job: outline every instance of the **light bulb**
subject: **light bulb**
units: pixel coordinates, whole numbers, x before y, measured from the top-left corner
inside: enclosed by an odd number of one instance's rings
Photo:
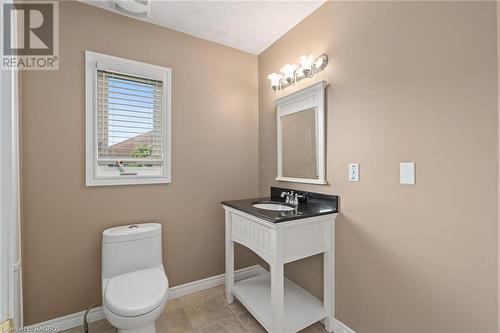
[[[280,82],[280,81],[282,77],[281,75],[276,73],[271,73],[273,74],[269,74],[267,77],[271,82],[271,86],[274,87],[275,87],[279,86]]]
[[[315,68],[320,68],[323,64],[324,60],[323,56],[321,56],[314,62]]]
[[[309,55],[302,55],[298,60],[301,65],[301,69],[305,74],[309,73],[312,69],[312,66],[315,59],[315,56],[311,54]]]
[[[280,70],[281,74],[282,72],[285,80],[286,79],[289,83],[294,77],[294,74],[295,70],[299,67],[295,64],[285,64]]]

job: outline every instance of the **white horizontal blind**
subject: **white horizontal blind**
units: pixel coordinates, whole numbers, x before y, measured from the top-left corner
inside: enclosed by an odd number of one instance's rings
[[[162,114],[163,92],[163,81],[142,78],[98,69],[97,76],[98,158],[99,165],[114,164],[119,161],[138,167],[161,164],[163,156]]]

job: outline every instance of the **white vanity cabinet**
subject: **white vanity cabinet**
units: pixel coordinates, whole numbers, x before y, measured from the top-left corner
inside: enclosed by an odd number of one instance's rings
[[[228,303],[232,303],[234,295],[261,324],[267,331],[273,333],[296,332],[318,321],[323,320],[327,331],[331,332],[334,318],[335,256],[334,252],[335,226],[336,213],[300,219],[277,223],[273,223],[230,207],[223,205],[225,212],[225,233],[226,297]],[[314,255],[324,253],[324,302],[312,295],[284,276],[284,264]],[[270,272],[234,283],[234,245],[235,241],[255,252],[270,265]]]

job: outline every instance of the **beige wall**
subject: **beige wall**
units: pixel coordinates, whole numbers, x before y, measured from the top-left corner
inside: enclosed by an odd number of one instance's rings
[[[22,112],[23,170],[23,250],[25,325],[80,311],[100,299],[100,243],[102,230],[108,227],[134,222],[157,221],[163,225],[163,253],[168,277],[172,286],[222,273],[224,258],[223,210],[219,204],[220,200],[257,196],[258,190],[257,56],[252,55],[176,32],[75,2],[62,2],[60,6],[60,71],[27,71],[22,74],[23,108]],[[173,158],[172,181],[171,185],[157,185],[84,188],[84,102],[84,50],[90,50],[173,68],[172,109],[172,154]],[[237,266],[246,266],[254,263],[254,257],[245,252],[239,252]]]
[[[164,225],[164,259],[171,286],[223,273],[223,214],[218,201],[268,194],[270,184],[340,194],[342,212],[337,225],[337,317],[360,333],[494,332],[496,320],[497,109],[496,20],[494,2],[421,2],[337,2],[325,4],[257,58],[251,55],[82,4],[65,2],[61,4],[60,71],[22,73],[23,242],[25,323],[28,324],[79,311],[100,299],[100,233],[106,227],[132,222],[156,220]],[[173,184],[166,185],[84,188],[84,56],[86,49],[173,68]],[[328,81],[328,186],[306,186],[272,181],[276,174],[275,137],[276,120],[273,94],[265,77],[303,53],[328,53],[331,63],[317,78],[298,85],[297,89],[322,78]],[[321,259],[317,257],[287,266],[287,274],[316,294],[321,294]],[[407,188],[398,184],[398,162],[411,160],[417,163],[417,186]],[[347,163],[361,163],[361,183],[347,182]],[[255,257],[242,250],[237,255],[237,267],[254,264]],[[194,201],[200,210],[190,209]]]
[[[335,2],[325,4],[259,56],[259,173],[261,194],[268,194],[270,184],[339,194],[341,198],[341,214],[338,219],[336,240],[337,262],[337,317],[359,333],[445,333],[487,333],[496,331],[496,299],[497,129],[497,94],[496,17],[495,2]],[[306,186],[272,181],[276,174],[275,97],[265,77],[305,53],[322,54],[329,55],[330,62],[325,71],[312,80],[299,84],[296,89],[321,79],[328,80],[327,165],[329,186]],[[315,258],[287,266],[287,274],[317,294],[321,292],[321,259]],[[399,186],[399,162],[415,161],[417,165],[417,186]],[[348,183],[348,162],[360,162],[360,183]]]

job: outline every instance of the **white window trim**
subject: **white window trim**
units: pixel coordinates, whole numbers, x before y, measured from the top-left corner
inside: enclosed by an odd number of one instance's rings
[[[171,156],[171,69],[154,65],[98,53],[89,51],[85,51],[86,93],[86,177],[85,186],[94,186],[128,185],[145,184],[154,184],[171,183],[171,167],[172,163]],[[138,175],[131,175],[123,176],[119,175],[118,171],[114,172],[106,171],[107,175],[102,175],[97,162],[98,155],[97,146],[97,104],[96,97],[97,69],[103,69],[115,72],[163,81],[163,107],[162,111],[163,127],[163,150],[162,154],[163,158],[162,165],[154,170],[148,170],[140,171],[136,169]]]

